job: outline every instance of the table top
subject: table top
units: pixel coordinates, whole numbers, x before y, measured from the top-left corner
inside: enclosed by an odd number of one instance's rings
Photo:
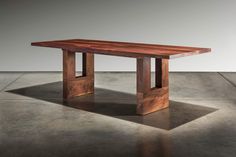
[[[209,48],[191,47],[183,46],[161,45],[156,44],[134,43],[125,42],[105,41],[99,40],[77,39],[71,39],[69,40],[60,40],[52,41],[34,42],[30,44],[33,46],[37,46],[48,47],[65,49],[70,51],[77,52],[85,52],[101,54],[110,55],[133,57],[137,58],[140,57],[146,57],[163,58],[167,59],[181,57],[209,52],[212,50]]]

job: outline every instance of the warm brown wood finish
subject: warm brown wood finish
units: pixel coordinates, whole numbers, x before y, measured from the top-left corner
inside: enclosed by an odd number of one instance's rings
[[[193,55],[194,54],[206,53],[212,51],[208,48],[204,48],[190,47],[178,46],[162,45],[138,43],[117,42],[111,41],[88,40],[84,39],[74,39],[70,40],[49,41],[41,42],[35,42],[30,45],[37,46],[59,48],[63,50],[63,97],[66,99],[73,98],[71,97],[92,93],[94,92],[94,55],[95,53],[99,54],[112,55],[137,58],[137,114],[143,115],[159,110],[163,109],[169,106],[169,88],[168,63],[170,58]],[[76,51],[83,53],[82,61],[83,63],[82,76],[76,77],[75,58]],[[151,57],[155,58],[155,87],[151,88]]]
[[[82,76],[76,77],[75,66],[75,52],[70,51],[66,50],[63,50],[63,97],[66,99],[71,98],[75,96],[78,96],[86,94],[93,93],[94,91],[94,55],[90,53],[83,53],[83,67]]]
[[[120,42],[104,41],[94,40],[76,39],[72,39],[74,40],[63,40],[55,41],[35,42],[31,44],[34,46],[38,46],[49,47],[65,49],[72,51],[81,52],[88,52],[109,55],[123,56],[130,57],[137,57],[135,58],[147,56],[145,57],[165,58],[170,59],[168,58],[173,58],[177,57],[186,56],[208,52],[211,50],[208,48],[187,47],[181,46],[160,45],[152,44],[134,43]]]
[[[169,72],[168,70],[169,66],[168,64],[169,60],[167,59],[156,58],[155,61],[155,86],[158,88],[167,87],[169,86],[168,77]]]
[[[156,78],[155,83],[156,87],[152,88],[151,87],[151,59],[147,57],[143,57],[145,58],[138,58],[137,61],[137,114],[145,115],[146,114],[159,110],[163,109],[169,106],[169,99],[168,74],[168,59],[156,59]]]

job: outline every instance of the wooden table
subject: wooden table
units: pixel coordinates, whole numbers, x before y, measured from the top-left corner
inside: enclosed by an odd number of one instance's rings
[[[169,59],[174,58],[209,52],[212,50],[208,48],[188,47],[180,46],[158,45],[154,44],[132,43],[123,42],[105,41],[96,40],[76,39],[72,39],[70,40],[49,41],[41,42],[34,42],[30,45],[37,46],[57,48],[62,49],[63,53],[63,97],[66,99],[87,94],[94,92],[94,54],[114,55],[117,56],[132,57],[137,59],[137,108],[136,110],[137,114],[143,115],[159,110],[169,107],[169,76],[168,65]],[[83,57],[82,62],[83,67],[82,70],[82,76],[77,77],[75,70],[75,52],[81,52]],[[151,58],[155,58],[155,87],[151,87]]]

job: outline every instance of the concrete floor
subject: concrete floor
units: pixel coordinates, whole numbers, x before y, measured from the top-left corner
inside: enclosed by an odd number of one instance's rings
[[[96,73],[96,94],[76,98],[66,102],[61,99],[62,94],[61,73],[0,73],[0,157],[58,157],[75,156],[82,157],[86,156],[107,157],[119,157],[123,156],[131,157],[135,156],[144,157],[211,157],[215,156],[220,157],[236,157],[236,73],[170,73],[170,108],[142,117],[135,115],[135,105],[136,77],[135,73]]]

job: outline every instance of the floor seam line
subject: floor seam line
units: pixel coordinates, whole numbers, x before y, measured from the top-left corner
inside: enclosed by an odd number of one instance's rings
[[[219,72],[217,72],[222,78],[228,82],[234,87],[236,88],[236,84],[235,84],[227,78],[222,74]]]
[[[12,84],[14,83],[26,73],[23,73],[14,80],[8,84],[1,90],[0,91],[1,92],[2,92],[8,87]]]

